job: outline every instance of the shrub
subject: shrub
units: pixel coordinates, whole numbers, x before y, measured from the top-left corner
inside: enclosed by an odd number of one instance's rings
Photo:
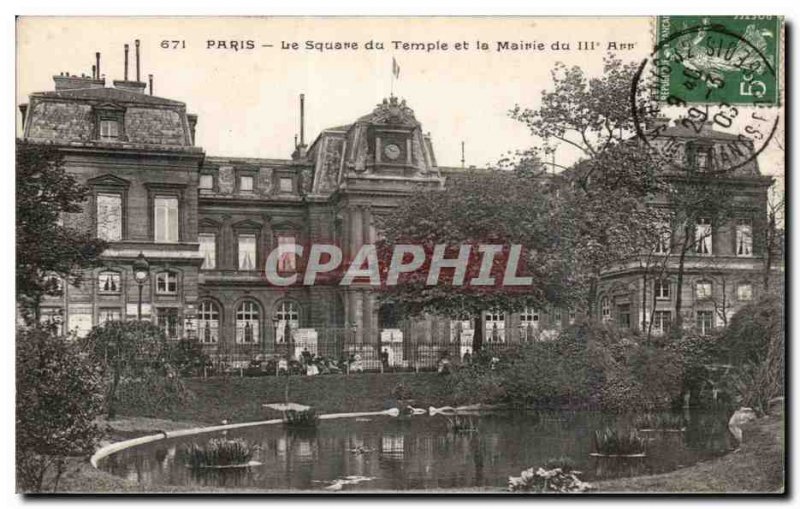
[[[681,415],[670,413],[647,413],[637,416],[633,421],[633,425],[635,429],[640,430],[648,429],[653,430],[680,430],[685,429],[687,423],[684,417]]]
[[[632,455],[643,454],[645,451],[646,440],[638,435],[634,429],[626,432],[610,427],[601,430],[595,430],[594,435],[594,446],[597,453],[604,455]]]
[[[549,470],[558,468],[565,472],[570,472],[574,470],[576,465],[573,459],[567,456],[560,456],[547,459],[544,464],[544,469]]]
[[[179,374],[170,359],[170,347],[161,329],[155,325],[147,322],[130,321],[126,322],[112,321],[93,328],[82,341],[82,346],[102,368],[102,372],[106,383],[106,400],[108,417],[113,417],[122,402],[134,407],[141,412],[148,412],[186,400],[187,393],[179,378]]]
[[[301,429],[304,428],[313,428],[317,426],[319,418],[315,409],[311,408],[306,410],[286,410],[284,419],[285,423],[288,427]]]
[[[449,432],[456,433],[466,433],[477,432],[479,429],[477,422],[470,416],[464,416],[456,415],[451,417],[447,416],[447,428]]]
[[[183,454],[187,465],[191,468],[197,468],[247,465],[252,458],[254,452],[254,448],[250,443],[243,439],[211,439],[204,447],[194,443],[184,447]]]
[[[65,456],[90,452],[101,433],[93,421],[102,412],[104,391],[99,368],[88,356],[80,352],[75,342],[55,335],[49,329],[33,328],[18,332],[16,340],[16,457],[18,489],[25,492],[42,491],[46,476],[53,472],[52,490],[56,491],[63,469]]]
[[[406,384],[402,382],[398,382],[393,388],[391,392],[391,397],[397,400],[407,400],[412,399],[413,393],[410,387]]]
[[[166,356],[172,366],[183,376],[194,376],[201,375],[204,367],[210,364],[209,358],[203,351],[202,347],[197,341],[185,339],[182,339],[176,342],[166,342],[167,353]]]

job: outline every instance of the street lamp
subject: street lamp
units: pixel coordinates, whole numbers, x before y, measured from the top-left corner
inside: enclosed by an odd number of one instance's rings
[[[133,273],[134,279],[138,285],[138,309],[137,313],[138,319],[140,322],[142,318],[142,291],[144,283],[146,282],[149,276],[150,265],[141,251],[133,263]]]

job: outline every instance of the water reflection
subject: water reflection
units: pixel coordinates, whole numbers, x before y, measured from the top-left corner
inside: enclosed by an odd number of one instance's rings
[[[210,434],[146,445],[113,455],[101,463],[101,468],[123,477],[146,484],[192,485],[278,489],[397,490],[438,488],[449,489],[477,486],[505,487],[509,475],[517,475],[525,468],[542,465],[547,459],[566,456],[572,459],[587,480],[663,472],[718,455],[728,450],[724,414],[691,414],[685,433],[654,432],[647,435],[647,457],[627,459],[590,458],[592,432],[608,425],[618,425],[623,418],[588,412],[544,412],[534,414],[489,415],[476,418],[479,431],[462,433],[448,431],[446,419],[442,416],[401,419],[384,418],[358,422],[354,420],[325,421],[317,429],[293,431],[276,426],[231,431],[228,436],[244,438],[258,445],[253,458],[263,465],[242,469],[189,469],[181,458],[181,446],[196,441],[201,444],[215,436]]]

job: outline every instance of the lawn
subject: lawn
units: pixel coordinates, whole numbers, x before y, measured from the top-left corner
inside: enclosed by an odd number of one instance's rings
[[[398,389],[418,407],[439,406],[453,403],[448,396],[445,378],[435,373],[364,373],[348,375],[294,376],[288,377],[289,389],[289,401],[314,406],[319,413],[366,411],[377,411],[396,406]],[[178,421],[217,424],[223,420],[230,422],[244,422],[276,417],[261,406],[266,402],[284,402],[287,377],[266,376],[262,377],[217,377],[205,379],[188,379],[186,383],[193,396],[184,403],[174,407],[147,411],[122,404],[117,415],[148,417]]]

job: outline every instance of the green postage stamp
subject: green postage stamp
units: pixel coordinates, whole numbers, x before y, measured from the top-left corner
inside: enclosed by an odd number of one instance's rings
[[[658,100],[664,102],[670,97],[678,97],[687,103],[718,103],[758,105],[777,105],[780,101],[780,41],[783,18],[779,16],[658,16],[656,33],[657,41],[655,58],[662,61],[665,72],[659,75]]]

